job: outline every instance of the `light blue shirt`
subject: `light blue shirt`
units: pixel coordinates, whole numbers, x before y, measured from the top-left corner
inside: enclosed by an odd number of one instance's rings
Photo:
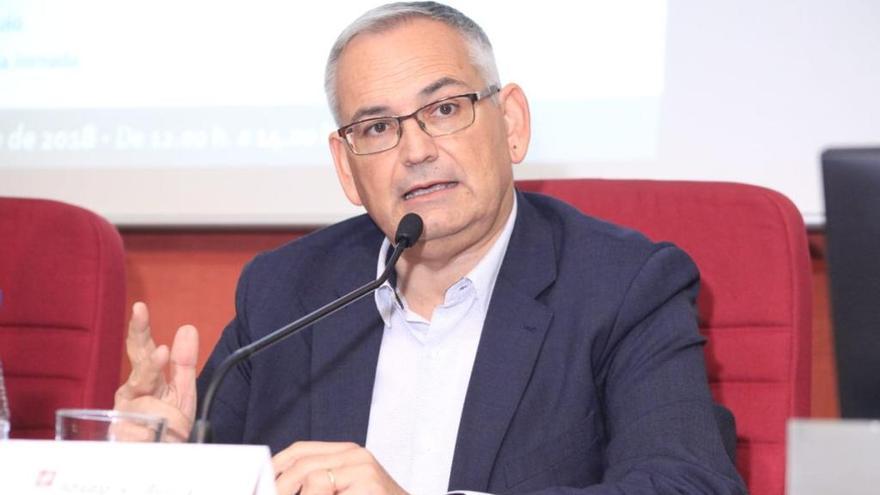
[[[410,310],[402,296],[399,300],[392,285],[386,281],[375,293],[375,302],[385,325],[377,366],[367,433],[366,447],[398,484],[413,495],[437,495],[447,491],[460,418],[468,385],[484,322],[500,267],[514,226],[517,208],[516,199],[501,235],[486,254],[470,272],[446,290],[444,302],[435,308],[430,322]],[[386,238],[379,249],[377,272],[383,271],[390,243]]]

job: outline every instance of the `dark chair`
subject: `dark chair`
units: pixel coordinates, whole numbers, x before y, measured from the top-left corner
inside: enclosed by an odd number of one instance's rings
[[[867,149],[838,149],[825,151],[822,156],[826,219],[826,238],[834,337],[838,376],[841,416],[848,418],[880,418],[880,148]]]

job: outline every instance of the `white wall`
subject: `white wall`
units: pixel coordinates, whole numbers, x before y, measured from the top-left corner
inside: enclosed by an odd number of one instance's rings
[[[314,225],[331,222],[357,212],[339,193],[326,147],[326,135],[334,126],[323,106],[322,62],[336,33],[371,2],[315,4],[300,12],[297,2],[265,0],[246,2],[135,2],[136,10],[105,0],[30,3],[12,0],[0,6],[0,194],[57,198],[89,207],[122,224]],[[503,82],[518,81],[529,95],[534,118],[534,140],[528,161],[516,169],[518,177],[625,177],[739,181],[764,185],[784,192],[795,201],[809,222],[821,223],[823,210],[818,155],[825,146],[880,144],[880,1],[635,0],[566,2],[546,0],[539,2],[453,2],[483,26],[494,43]],[[107,18],[118,21],[113,29],[103,27]]]

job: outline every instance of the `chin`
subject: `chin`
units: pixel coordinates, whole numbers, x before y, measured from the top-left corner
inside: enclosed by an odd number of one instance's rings
[[[465,226],[465,222],[461,219],[454,219],[443,213],[449,212],[428,212],[424,213],[416,211],[416,213],[421,214],[424,224],[423,239],[427,241],[452,236],[464,230]]]

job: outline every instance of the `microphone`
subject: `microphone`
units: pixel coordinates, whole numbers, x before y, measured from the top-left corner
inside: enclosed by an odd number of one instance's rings
[[[423,228],[423,222],[420,216],[414,213],[408,213],[399,222],[394,241],[396,245],[404,245],[403,249],[413,246],[421,235]]]
[[[414,213],[408,213],[400,220],[395,236],[395,246],[382,274],[375,280],[347,294],[231,353],[220,363],[213,373],[202,402],[202,408],[191,433],[190,442],[197,443],[209,443],[211,435],[209,417],[210,409],[220,384],[228,372],[236,365],[263,350],[338,311],[378,289],[388,278],[404,250],[414,245],[422,234],[423,224],[421,217]]]

